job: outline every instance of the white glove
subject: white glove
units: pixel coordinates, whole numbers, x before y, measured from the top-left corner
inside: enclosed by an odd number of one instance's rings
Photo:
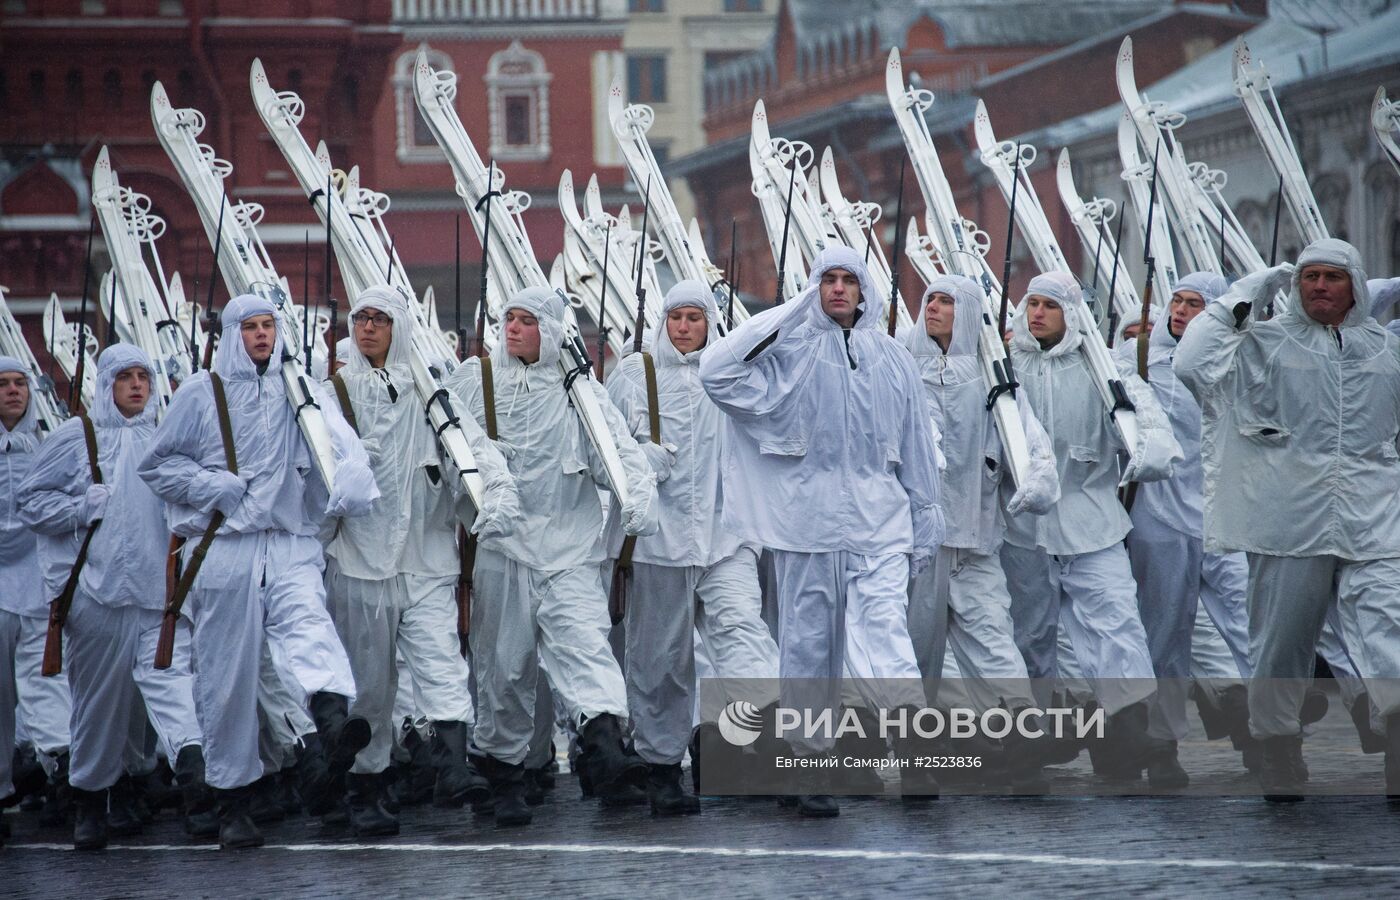
[[[80,523],[85,526],[90,526],[102,517],[111,494],[111,489],[108,485],[94,483],[88,487],[80,503],[79,516]]]
[[[233,515],[246,492],[251,476],[235,474],[226,470],[213,470],[208,473],[209,477],[210,491],[212,499],[204,511],[218,510],[226,517]]]
[[[665,482],[669,477],[674,466],[678,449],[676,445],[669,443],[658,444],[647,442],[638,444],[651,468],[656,475],[657,483]]]
[[[1149,482],[1170,478],[1174,469],[1174,462],[1182,457],[1180,445],[1170,431],[1157,428],[1145,428],[1140,431],[1138,443],[1120,481],[1120,488],[1132,482]]]
[[[378,492],[372,473],[366,466],[342,462],[337,469],[325,512],[329,517],[356,517],[365,515],[369,512],[373,499],[377,498]],[[372,486],[373,490],[365,491],[363,485],[367,482]]]
[[[1032,491],[1028,490],[1028,486],[1021,486],[1013,495],[1007,503],[1005,510],[1008,516],[1016,516],[1022,514],[1038,499]]]
[[[644,492],[634,492],[635,496],[632,502],[622,507],[620,511],[625,534],[643,536],[655,534],[659,527],[658,517],[655,512],[655,490],[648,490]]]
[[[933,555],[920,552],[912,555],[910,563],[910,577],[912,578],[917,576],[925,570],[931,562],[933,558]]]
[[[480,538],[505,537],[515,533],[515,517],[508,515],[500,503],[487,501],[477,515],[472,526],[472,532]]]

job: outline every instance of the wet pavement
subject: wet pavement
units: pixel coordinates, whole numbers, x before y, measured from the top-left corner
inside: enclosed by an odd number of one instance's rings
[[[15,834],[0,854],[0,896],[115,897],[373,896],[656,897],[860,896],[983,891],[1032,897],[1062,894],[1203,896],[1228,892],[1264,895],[1326,891],[1335,896],[1400,892],[1400,807],[1373,793],[1381,788],[1381,756],[1360,754],[1348,721],[1330,714],[1305,745],[1314,785],[1355,792],[1288,805],[1271,805],[1258,798],[1227,742],[1185,741],[1181,761],[1194,777],[1193,797],[1107,796],[1123,790],[1093,777],[1086,756],[1055,770],[1052,797],[947,796],[936,802],[906,805],[896,798],[845,799],[836,819],[805,820],[769,799],[707,799],[700,817],[653,819],[645,806],[610,810],[579,798],[576,779],[565,772],[530,827],[503,830],[465,810],[407,807],[398,838],[355,841],[348,831],[303,818],[267,827],[267,848],[227,853],[188,842],[176,818],[165,812],[140,837],[117,839],[105,853],[73,853],[65,831],[39,828],[35,813],[8,813]]]

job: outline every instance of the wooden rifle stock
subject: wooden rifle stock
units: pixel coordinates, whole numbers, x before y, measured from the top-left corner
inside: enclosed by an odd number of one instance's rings
[[[93,537],[102,520],[98,518],[88,528],[64,586],[58,597],[51,601],[43,656],[41,664],[41,675],[48,677],[56,676],[62,672],[62,630],[66,623]],[[98,452],[94,427],[86,414],[80,414],[92,480],[93,484],[103,484],[103,478],[98,462]]]

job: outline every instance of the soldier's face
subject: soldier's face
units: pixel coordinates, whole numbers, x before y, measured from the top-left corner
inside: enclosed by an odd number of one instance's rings
[[[831,318],[843,327],[849,328],[854,324],[855,314],[860,298],[860,285],[858,277],[845,269],[833,268],[823,273],[819,286],[820,296],[823,311]]]
[[[119,371],[114,381],[112,390],[114,403],[121,414],[127,418],[132,418],[143,411],[149,399],[151,386],[149,372],[142,366],[135,366]]]
[[[255,364],[262,364],[270,359],[276,339],[276,325],[274,316],[270,314],[261,314],[244,319],[239,326],[246,353]]]
[[[528,311],[513,308],[507,311],[505,318],[505,329],[506,351],[511,356],[519,358],[528,364],[533,364],[540,359],[540,335],[538,319]]]
[[[359,351],[377,368],[384,366],[392,342],[393,332],[393,319],[376,308],[368,307],[355,314],[352,318],[354,326],[354,337]]]
[[[935,292],[930,296],[925,308],[924,323],[928,335],[936,340],[946,352],[952,335],[955,311],[955,299],[944,292]]]
[[[0,419],[7,428],[13,428],[26,412],[30,397],[30,393],[27,378],[23,372],[0,372]]]
[[[1327,325],[1339,326],[1354,302],[1351,275],[1347,270],[1327,265],[1313,264],[1304,267],[1299,277],[1299,292],[1304,311],[1314,320]]]
[[[1197,292],[1183,290],[1174,293],[1169,303],[1170,320],[1169,321],[1171,334],[1178,338],[1183,334],[1187,326],[1205,307],[1205,301],[1202,295]]]
[[[706,343],[708,327],[705,311],[696,307],[684,306],[673,309],[668,313],[666,325],[669,339],[676,350],[684,354],[700,349]]]
[[[1032,294],[1026,299],[1026,315],[1029,332],[1045,347],[1054,346],[1064,337],[1066,327],[1063,309],[1058,302],[1045,296]]]

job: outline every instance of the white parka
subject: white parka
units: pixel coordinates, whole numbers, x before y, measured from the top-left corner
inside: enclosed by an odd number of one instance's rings
[[[530,365],[506,354],[505,321],[500,322],[497,344],[491,354],[498,442],[517,487],[520,511],[513,534],[483,536],[480,546],[503,554],[531,568],[543,571],[560,571],[602,561],[602,510],[597,488],[609,488],[604,465],[571,407],[558,362],[563,339],[565,306],[558,294],[548,288],[534,287],[517,292],[506,305],[508,309],[520,309],[537,318],[540,332],[540,359]],[[601,384],[586,378],[587,388],[594,391],[626,472],[633,507],[621,511],[642,533],[655,532],[656,477]],[[447,383],[464,407],[482,427],[486,425],[479,359],[469,359],[455,370]]]
[[[207,372],[194,373],[177,390],[138,473],[167,504],[171,531],[189,538],[203,533],[216,506],[227,516],[218,534],[276,530],[314,538],[330,507],[351,515],[364,514],[379,495],[363,445],[341,415],[338,406],[314,383],[310,388],[329,432],[337,467],[334,488],[328,492],[316,470],[285,393],[281,375],[282,341],[279,333],[265,371],[260,374],[244,347],[239,328],[247,317],[276,314],[270,301],[244,294],[229,301],[221,315],[222,333],[212,366],[224,381],[239,471],[234,477],[227,470],[211,384]]]
[[[1141,484],[1135,500],[1134,514],[1146,513],[1179,533],[1199,538],[1203,528],[1202,505],[1203,477],[1201,457],[1201,408],[1171,367],[1180,341],[1170,333],[1170,322],[1165,319],[1155,326],[1149,338],[1148,382],[1161,406],[1182,449],[1183,458],[1175,466],[1171,478]],[[1228,284],[1221,276],[1207,272],[1184,275],[1173,288],[1173,292],[1188,291],[1199,293],[1208,305],[1228,291]],[[1137,373],[1136,352],[1128,358],[1118,363],[1124,374]]]
[[[987,408],[988,386],[981,371],[977,356],[982,307],[980,288],[972,279],[956,275],[938,276],[927,286],[916,322],[900,330],[899,339],[911,351],[922,376],[930,415],[939,434],[946,465],[941,478],[942,503],[947,531],[942,545],[990,554],[1001,545],[1006,525],[999,488],[1012,482],[1004,477],[1006,459],[992,413]],[[1015,494],[1011,508],[1035,515],[1048,511],[1061,495],[1051,442],[1020,391],[1016,402],[1030,451],[1030,463],[1025,484]],[[954,299],[953,333],[946,352],[928,335],[923,314],[935,293],[946,294]]]
[[[657,326],[650,333],[648,342],[656,371],[661,444],[651,443],[645,370],[641,353],[626,355],[607,383],[608,392],[658,476],[658,532],[638,540],[632,556],[635,562],[671,566],[709,566],[736,553],[742,542],[721,523],[724,491],[721,475],[724,416],[704,391],[698,372],[703,348],[683,354],[672,344],[665,324],[670,311],[690,306],[704,311],[708,325],[706,347],[719,340],[717,307],[710,288],[700,281],[679,281],[664,297]],[[609,548],[615,553],[622,539],[620,521],[613,515],[609,523]]]
[[[1352,560],[1400,557],[1400,449],[1400,340],[1371,319],[1365,274],[1355,247],[1336,239],[1324,239],[1305,247],[1295,266],[1284,265],[1246,277],[1194,319],[1181,340],[1174,359],[1174,370],[1202,406],[1206,549],[1213,552],[1242,551],[1281,556],[1333,555]],[[1339,328],[1320,324],[1302,309],[1298,279],[1302,269],[1312,263],[1344,268],[1351,274],[1354,303]],[[1255,321],[1247,312],[1284,285],[1290,289],[1288,308],[1269,321]]]
[[[380,494],[367,515],[343,519],[327,548],[343,575],[364,580],[383,580],[402,574],[430,577],[457,575],[461,569],[455,540],[458,475],[449,458],[442,453],[415,389],[409,362],[417,322],[403,295],[389,287],[373,287],[362,293],[350,310],[351,315],[372,307],[393,319],[393,335],[385,365],[377,370],[352,342],[340,373]],[[519,514],[518,498],[504,458],[473,419],[463,417],[462,426],[484,483],[484,512],[475,523],[508,532]],[[461,497],[460,506],[464,516],[473,516],[470,501]]]
[[[34,397],[36,387],[27,367],[15,357],[0,356],[0,372],[17,372],[25,375],[30,392],[30,400],[24,413],[13,429],[8,429],[0,422],[0,609],[28,617],[45,617],[48,613],[48,601],[53,598],[46,594],[41,577],[35,534],[19,516],[18,501],[19,486],[28,474],[40,442]]]
[[[1121,541],[1132,525],[1116,494],[1120,479],[1119,452],[1126,452],[1080,349],[1084,334],[1095,325],[1079,321],[1085,308],[1077,282],[1067,274],[1052,271],[1032,278],[1025,296],[1042,295],[1058,302],[1064,314],[1066,329],[1063,339],[1046,349],[1029,332],[1024,299],[1012,326],[1011,358],[1020,389],[1051,439],[1062,493],[1057,504],[1043,516],[1021,514],[1009,517],[1006,541],[1021,548],[1040,548],[1051,555],[1074,555],[1096,551]],[[1137,411],[1139,438],[1135,454],[1140,482],[1170,476],[1172,463],[1182,455],[1168,423],[1150,390],[1135,374],[1122,377],[1124,389]]]
[[[143,411],[128,419],[116,407],[112,392],[118,374],[134,367],[144,368],[153,381],[157,376],[148,355],[133,344],[116,344],[105,349],[99,357],[95,399],[91,415],[98,452],[98,464],[108,496],[100,510],[101,524],[94,534],[78,585],[85,595],[106,606],[163,609],[166,588],[165,563],[169,540],[165,519],[165,506],[139,477],[136,469],[156,430],[157,405],[149,401]],[[54,598],[63,590],[87,527],[88,497],[93,484],[85,436],[79,418],[67,420],[38,451],[33,468],[20,489],[21,516],[40,534],[40,553],[47,595]]]
[[[911,553],[916,568],[933,556],[944,535],[934,442],[919,374],[906,350],[882,332],[873,308],[879,301],[859,252],[838,245],[821,252],[813,262],[806,291],[790,302],[756,315],[703,352],[699,372],[708,395],[729,417],[724,443],[725,525],[742,539],[776,549],[810,553],[846,551],[869,555]],[[854,328],[844,329],[822,310],[819,291],[823,273],[839,267],[859,277],[860,297]]]

